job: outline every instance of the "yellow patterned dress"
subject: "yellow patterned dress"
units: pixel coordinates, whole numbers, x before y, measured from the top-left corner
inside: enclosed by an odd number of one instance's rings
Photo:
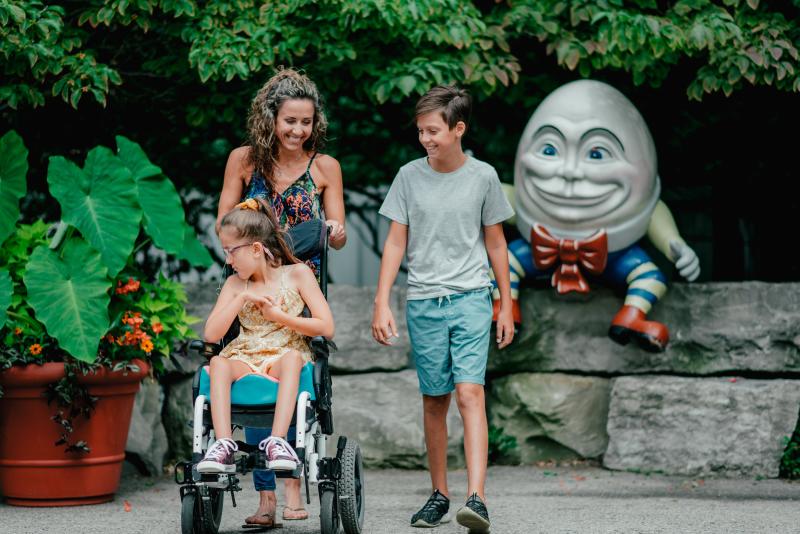
[[[255,374],[267,374],[269,368],[290,350],[297,350],[306,362],[313,360],[306,336],[281,324],[267,320],[256,305],[248,300],[238,314],[240,325],[240,333],[233,341],[223,348],[219,355],[232,360],[241,361],[248,365]],[[281,308],[284,312],[293,317],[301,314],[305,304],[296,288],[289,288],[285,282],[286,270],[291,267],[285,266],[280,268],[280,286],[278,294],[282,299]],[[248,279],[245,290],[250,284]]]

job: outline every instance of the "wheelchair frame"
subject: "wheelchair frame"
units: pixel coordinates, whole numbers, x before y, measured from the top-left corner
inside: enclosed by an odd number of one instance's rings
[[[362,534],[364,518],[364,474],[360,448],[356,442],[343,436],[339,437],[335,456],[327,457],[327,437],[333,434],[332,399],[332,384],[328,361],[333,343],[320,336],[311,339],[309,345],[315,357],[313,375],[314,401],[307,391],[300,391],[291,425],[296,428],[295,450],[301,462],[293,472],[275,471],[276,478],[305,478],[306,502],[310,504],[309,483],[317,484],[320,498],[320,522],[322,534],[336,534],[342,526],[346,534]],[[255,446],[237,440],[238,450],[247,454],[236,459],[236,473],[198,473],[197,467],[208,448],[215,441],[209,399],[198,393],[202,366],[194,374],[193,387],[194,406],[192,458],[175,466],[175,482],[180,485],[181,509],[181,528],[183,534],[217,534],[221,521],[225,492],[230,493],[233,507],[236,507],[235,493],[242,490],[239,477],[254,469],[266,469],[265,455]],[[246,427],[266,428],[272,426],[276,405],[244,406],[231,404],[231,424],[234,429]],[[321,258],[321,289],[327,299],[327,229],[324,236]],[[201,351],[209,360],[221,350],[222,344],[203,343],[197,340],[190,344],[191,348]],[[242,527],[264,530],[270,528],[254,525]]]

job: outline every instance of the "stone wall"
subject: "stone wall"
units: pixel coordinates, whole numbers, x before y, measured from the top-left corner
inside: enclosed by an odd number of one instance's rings
[[[737,283],[674,284],[651,316],[669,326],[672,340],[665,353],[651,354],[632,346],[620,347],[605,336],[612,317],[621,305],[621,297],[604,288],[594,289],[588,297],[559,297],[550,289],[522,290],[523,326],[511,347],[490,351],[487,396],[490,424],[517,442],[499,460],[528,463],[548,459],[599,458],[607,468],[685,474],[711,473],[775,477],[784,439],[794,430],[800,408],[800,312],[800,284]],[[391,304],[401,335],[390,348],[373,342],[370,329],[374,288],[331,285],[328,296],[336,322],[336,342],[340,350],[331,357],[334,379],[334,414],[337,431],[359,440],[368,466],[426,467],[420,398],[409,356],[403,289],[393,291]],[[190,375],[203,360],[191,355],[172,368],[157,393],[143,389],[141,395],[158,395],[172,457],[187,457],[191,408]],[[189,313],[206,318],[216,297],[214,285],[188,285]],[[450,465],[463,465],[462,428],[453,403],[450,418]],[[140,463],[155,468],[160,462],[150,459]],[[150,448],[156,456],[163,451],[156,445]]]

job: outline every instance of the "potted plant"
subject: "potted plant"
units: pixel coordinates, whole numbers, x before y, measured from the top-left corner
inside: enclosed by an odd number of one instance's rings
[[[61,221],[54,225],[39,220],[31,224],[19,224],[19,199],[26,195],[27,151],[15,131],[0,137],[0,367],[0,494],[11,504],[42,506],[100,503],[111,499],[118,486],[134,397],[144,376],[161,371],[175,342],[188,336],[190,324],[197,320],[185,314],[183,286],[159,273],[147,273],[143,260],[145,247],[152,246],[197,266],[209,266],[212,259],[186,221],[181,201],[171,181],[151,163],[137,143],[117,136],[117,152],[101,146],[90,150],[82,168],[63,157],[50,157],[47,172],[49,192],[61,206]]]

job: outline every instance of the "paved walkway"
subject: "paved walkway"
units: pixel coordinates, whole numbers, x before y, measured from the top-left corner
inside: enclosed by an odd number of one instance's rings
[[[488,501],[494,534],[585,533],[800,533],[800,483],[777,480],[759,480],[693,479],[612,472],[593,467],[543,469],[535,467],[494,467],[489,470]],[[141,477],[126,470],[116,500],[103,505],[69,508],[19,508],[0,504],[0,533],[84,533],[89,534],[180,533],[180,506],[178,488],[171,479]],[[364,534],[423,534],[427,531],[408,527],[408,518],[427,498],[429,481],[424,471],[383,470],[366,472],[367,515]],[[237,495],[238,508],[232,508],[226,497],[221,533],[240,533],[241,520],[255,509],[257,498],[248,475],[243,482],[244,491]],[[280,534],[306,534],[319,532],[317,491],[312,487],[311,518],[305,522],[286,522]],[[465,497],[465,471],[455,471],[450,478],[453,502],[459,504]],[[466,530],[453,523],[434,529],[431,534],[465,534]]]

